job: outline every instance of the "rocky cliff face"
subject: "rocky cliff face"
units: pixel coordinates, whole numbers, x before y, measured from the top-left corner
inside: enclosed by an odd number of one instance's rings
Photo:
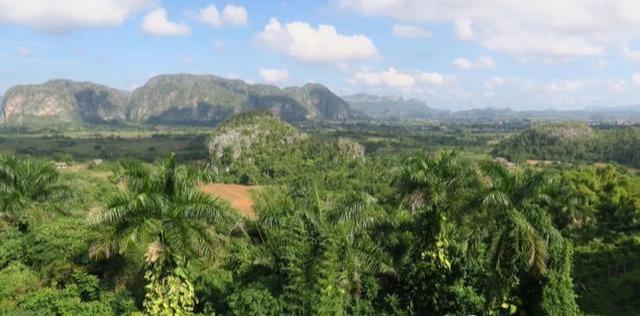
[[[3,123],[15,123],[20,124],[39,119],[44,119],[68,122],[81,121],[95,123],[104,123],[124,120],[126,116],[126,108],[128,97],[126,92],[104,86],[86,82],[75,82],[67,80],[52,80],[40,85],[24,85],[13,87],[6,92],[3,99],[1,115]]]
[[[213,124],[218,123],[236,114],[253,110],[259,110],[272,113],[288,121],[298,121],[310,119],[318,119],[343,120],[352,117],[347,103],[324,86],[315,84],[283,89],[268,85],[252,85],[240,80],[233,80],[207,75],[161,75],[153,78],[144,86],[137,89],[130,95],[125,92],[92,83],[55,80],[39,85],[17,86],[7,91],[3,100],[2,121],[8,123],[22,123],[37,119],[54,119],[65,122],[104,123],[118,121],[127,121],[143,123],[180,124]]]
[[[309,111],[311,118],[316,118],[336,120],[344,120],[350,118],[351,115],[348,103],[336,95],[323,85],[315,84],[308,84],[302,87],[285,88],[284,92],[299,103]]]
[[[230,80],[214,76],[196,75],[162,75],[151,79],[145,86],[134,91],[129,105],[130,109],[129,118],[134,121],[142,122],[185,123],[213,123],[220,122],[235,114],[251,110],[262,110],[279,116],[288,121],[298,121],[308,119],[336,119],[341,120],[349,118],[348,104],[322,85],[308,85],[284,89],[267,85],[251,85],[239,80]]]
[[[222,121],[227,117],[242,110],[242,105],[247,102],[247,93],[248,85],[242,81],[236,80],[227,80],[213,76],[177,75],[162,75],[151,78],[147,84],[133,92],[129,105],[129,119],[138,122],[181,123],[208,123],[214,121]]]

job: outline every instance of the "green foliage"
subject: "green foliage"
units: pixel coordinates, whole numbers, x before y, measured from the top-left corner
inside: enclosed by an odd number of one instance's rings
[[[104,229],[101,238],[92,245],[91,250],[92,256],[98,259],[108,258],[118,254],[144,253],[145,264],[146,294],[144,305],[146,311],[152,314],[170,315],[191,313],[195,302],[194,289],[184,265],[191,259],[200,256],[211,256],[220,239],[212,230],[216,225],[220,227],[227,223],[229,218],[226,208],[216,200],[202,192],[196,190],[197,175],[184,165],[178,165],[173,156],[158,164],[157,169],[150,169],[141,164],[133,162],[124,162],[120,177],[127,189],[111,199],[107,211],[98,218],[95,225]]]
[[[640,302],[637,298],[640,275],[640,239],[636,236],[621,239],[613,243],[607,243],[597,240],[576,248],[574,275],[579,304],[583,312],[591,314],[614,315],[636,315],[640,309]]]
[[[500,143],[494,150],[495,155],[505,157],[511,160],[520,162],[529,159],[571,162],[607,162],[611,161],[636,167],[640,166],[640,157],[637,153],[640,146],[640,128],[634,127],[609,129],[605,128],[595,129],[580,123],[564,123],[562,124],[547,124],[534,127],[523,132]]]
[[[124,162],[120,178],[126,186],[127,191],[118,193],[110,199],[107,211],[100,215],[94,224],[99,228],[105,228],[102,238],[92,246],[92,254],[97,258],[109,257],[117,253],[125,253],[146,250],[146,261],[152,263],[164,255],[180,255],[188,258],[200,255],[211,255],[217,236],[213,234],[210,225],[223,226],[230,218],[224,205],[205,193],[196,190],[197,177],[190,169],[183,165],[178,165],[173,156],[159,164],[156,169],[150,169],[143,165],[135,162]]]
[[[272,316],[282,315],[282,310],[279,301],[273,297],[268,289],[263,288],[259,285],[248,285],[247,287],[238,289],[238,291],[230,295],[228,304],[232,315],[249,315]]]
[[[36,273],[20,262],[14,262],[0,271],[0,301],[4,302],[9,300],[13,300],[37,289],[39,280],[37,273]]]
[[[16,224],[24,224],[32,217],[42,216],[48,212],[57,209],[58,203],[70,195],[69,188],[60,182],[60,176],[53,164],[41,162],[29,159],[21,159],[14,156],[0,155],[0,217]]]
[[[193,285],[187,272],[182,265],[179,258],[162,258],[155,262],[149,263],[150,267],[145,271],[145,280],[147,281],[144,305],[145,312],[151,315],[191,315],[196,301],[195,293]]]
[[[357,125],[346,130],[336,129],[321,136],[304,134],[270,116],[248,113],[226,123],[214,137],[235,135],[229,146],[216,147],[210,165],[180,165],[173,156],[152,166],[132,161],[110,162],[85,170],[61,170],[54,182],[75,192],[52,203],[52,199],[25,199],[36,214],[18,222],[9,219],[0,221],[0,315],[189,315],[561,315],[594,314],[637,315],[639,232],[640,178],[613,168],[576,167],[565,165],[540,168],[503,167],[490,162],[474,163],[481,155],[459,154],[447,151],[434,155],[422,152],[402,153],[410,144],[437,142],[458,147],[489,140],[458,126],[443,126],[420,132],[410,128],[382,126],[359,135],[396,139],[398,145],[389,151],[368,149],[363,157],[360,137],[352,133],[369,127]],[[197,191],[199,181],[222,181],[262,184],[254,192],[256,218],[240,218],[229,213],[225,204]],[[576,142],[599,136],[600,130],[585,132],[584,127],[569,127],[552,136]],[[58,208],[66,211],[60,216],[43,216]],[[0,198],[10,201],[9,190],[0,192]],[[15,166],[27,163],[15,157]],[[427,141],[427,134],[440,135]],[[240,143],[238,156],[233,144]],[[15,214],[27,214],[20,207]]]

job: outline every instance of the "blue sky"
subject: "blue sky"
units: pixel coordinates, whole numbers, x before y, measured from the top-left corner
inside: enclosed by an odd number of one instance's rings
[[[316,82],[325,84],[339,94],[363,92],[423,98],[434,107],[450,109],[478,107],[510,107],[516,109],[569,109],[634,105],[640,98],[640,0],[547,0],[524,2],[515,0],[459,1],[433,0],[206,1],[132,0],[32,0],[28,1],[0,1],[0,93],[17,84],[38,83],[57,78],[90,81],[130,90],[142,85],[153,75],[168,73],[211,74],[285,86]]]

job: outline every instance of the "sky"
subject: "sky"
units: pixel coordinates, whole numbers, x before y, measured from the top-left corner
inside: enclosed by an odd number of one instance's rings
[[[640,0],[316,0],[275,1],[147,0],[0,0],[0,94],[16,84],[40,83],[58,78],[95,82],[130,91],[145,84],[154,75],[172,73],[209,74],[284,87],[312,82],[324,84],[340,95],[363,93],[421,98],[434,107],[453,110],[473,108],[552,109],[564,110],[640,105]]]

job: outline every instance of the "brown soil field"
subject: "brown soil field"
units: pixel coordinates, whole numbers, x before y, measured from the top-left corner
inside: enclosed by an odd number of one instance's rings
[[[229,202],[234,209],[238,210],[241,215],[253,219],[256,217],[253,209],[253,201],[250,196],[251,190],[257,189],[257,186],[248,186],[232,184],[227,184],[218,183],[214,184],[199,185],[200,190],[213,196]]]

